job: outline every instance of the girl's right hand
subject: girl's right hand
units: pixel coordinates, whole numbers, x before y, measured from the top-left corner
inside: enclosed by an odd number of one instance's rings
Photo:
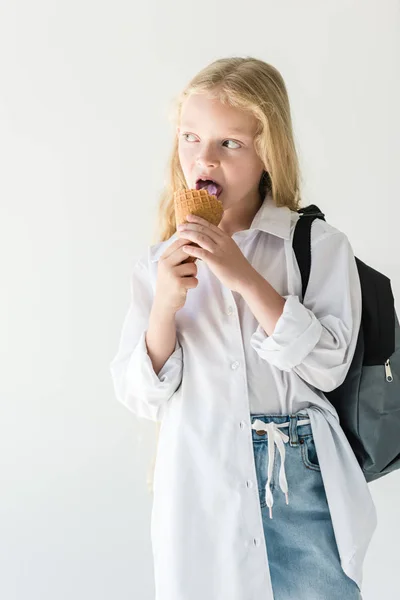
[[[180,238],[170,244],[159,260],[155,295],[153,305],[159,310],[165,314],[174,314],[185,305],[188,289],[196,288],[199,280],[195,277],[197,273],[197,267],[195,262],[190,262],[182,263],[188,258],[188,254],[183,251],[182,247],[191,242],[186,239]]]

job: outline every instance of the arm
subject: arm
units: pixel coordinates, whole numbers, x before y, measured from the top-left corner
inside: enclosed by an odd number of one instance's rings
[[[355,350],[361,319],[361,290],[357,267],[352,249],[347,238],[342,232],[336,230],[332,232],[326,232],[312,244],[312,264],[309,282],[303,304],[296,295],[285,296],[283,311],[271,332],[274,321],[279,312],[279,301],[272,295],[273,303],[267,293],[264,297],[264,315],[261,315],[262,291],[264,284],[258,283],[258,292],[244,291],[244,298],[248,298],[258,317],[259,324],[251,339],[251,345],[261,357],[272,365],[284,371],[293,371],[309,384],[323,391],[331,391],[342,383],[348,371]],[[269,336],[265,330],[271,331]]]
[[[175,314],[171,313],[164,313],[153,304],[149,319],[149,326],[146,333],[145,339],[147,350],[153,366],[154,371],[158,375],[161,369],[175,349],[177,340],[176,333]]]
[[[182,349],[176,336],[175,319],[167,316],[163,317],[153,304],[153,293],[147,267],[139,261],[134,265],[131,289],[131,303],[123,324],[118,350],[110,365],[110,370],[117,399],[139,417],[157,421],[161,420],[167,403],[181,383],[183,367]]]
[[[241,287],[239,291],[253,314],[264,330],[268,335],[272,335],[278,321],[284,311],[285,300],[257,270],[252,267],[248,277]]]

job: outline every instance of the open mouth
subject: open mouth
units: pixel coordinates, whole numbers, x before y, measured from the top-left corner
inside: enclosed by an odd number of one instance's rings
[[[215,195],[218,199],[221,194],[223,190],[222,186],[215,181],[210,179],[201,179],[201,178],[196,181],[196,190],[204,189],[208,189],[207,190],[210,195]]]

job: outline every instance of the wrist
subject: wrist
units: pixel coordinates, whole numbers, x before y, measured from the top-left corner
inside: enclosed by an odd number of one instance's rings
[[[235,290],[243,296],[244,296],[252,290],[259,283],[261,276],[256,269],[250,265],[249,269],[245,272],[244,276],[240,280]]]
[[[170,309],[165,307],[164,305],[160,304],[155,300],[152,307],[151,312],[150,318],[154,318],[157,320],[161,320],[165,322],[174,322],[176,313]]]

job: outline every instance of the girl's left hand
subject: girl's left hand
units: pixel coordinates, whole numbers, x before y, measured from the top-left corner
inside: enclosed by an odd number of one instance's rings
[[[218,227],[210,223],[206,220],[196,215],[188,215],[186,220],[191,222],[178,226],[178,236],[189,240],[198,244],[201,247],[189,246],[183,246],[183,250],[189,255],[203,260],[223,284],[232,290],[239,292],[243,287],[251,278],[255,271],[234,240],[226,233]]]

